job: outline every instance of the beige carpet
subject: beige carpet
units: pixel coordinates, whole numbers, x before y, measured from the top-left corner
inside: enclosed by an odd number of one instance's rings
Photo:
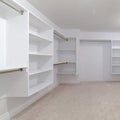
[[[41,99],[32,105],[27,109],[15,117],[13,120],[120,120],[120,83],[118,82],[110,82],[96,83],[92,82],[94,83],[82,83],[78,85],[61,85],[52,92]]]

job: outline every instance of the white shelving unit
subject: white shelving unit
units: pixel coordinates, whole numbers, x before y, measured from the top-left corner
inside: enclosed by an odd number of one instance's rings
[[[29,91],[29,95],[31,95],[43,89],[44,89],[53,83],[53,30],[50,26],[43,22],[37,17],[34,15],[30,13],[29,16],[29,27],[30,25],[29,34]]]
[[[119,75],[120,73],[120,40],[112,40],[111,43],[111,68],[112,74],[114,74]]]
[[[76,73],[76,39],[74,38],[68,38],[62,37],[62,38],[58,36],[57,37],[56,33],[54,37],[55,41],[57,41],[57,48],[56,45],[54,49],[55,55],[55,59],[54,63],[56,67],[57,65],[57,74],[62,75],[70,75],[68,74],[73,75],[77,74]]]
[[[54,82],[53,77],[53,28],[46,23],[42,20],[36,15],[24,9],[16,4],[10,0],[8,0],[6,4],[0,2],[0,55],[0,98],[7,97],[27,97],[32,95],[50,86]],[[21,12],[22,9],[25,12]],[[11,8],[16,8],[14,9]]]

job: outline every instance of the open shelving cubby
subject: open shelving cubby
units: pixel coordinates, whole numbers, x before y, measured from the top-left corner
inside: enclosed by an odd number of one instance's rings
[[[111,43],[111,68],[112,74],[119,75],[120,73],[120,40],[112,40]]]
[[[29,47],[29,95],[35,94],[37,92],[47,87],[53,83],[53,30],[50,26],[39,19],[38,17],[31,13],[29,13]]]

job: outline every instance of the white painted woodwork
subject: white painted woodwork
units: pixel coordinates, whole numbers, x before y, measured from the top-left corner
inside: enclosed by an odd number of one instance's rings
[[[53,31],[52,27],[51,27],[47,24],[40,20],[40,18],[34,14],[30,13],[29,14],[29,79],[28,96],[30,96],[44,89],[54,83],[53,79]]]
[[[15,69],[24,68],[23,71],[16,71],[16,72],[0,74],[0,78],[1,82],[0,87],[0,98],[7,97],[25,97],[30,96],[50,86],[54,82],[53,79],[53,28],[50,26],[45,22],[41,20],[41,18],[34,14],[33,14],[28,11],[24,11],[24,14],[22,15],[18,13],[12,9],[5,5],[0,5],[0,10],[5,10],[6,15],[0,14],[0,27],[0,51],[1,55],[0,64],[0,71],[5,71],[9,70],[11,71]],[[34,87],[31,87],[33,83],[34,79],[36,82],[36,84],[34,84]],[[18,7],[18,9],[24,10],[21,6],[21,8]]]
[[[120,72],[120,40],[112,40],[111,43],[111,70],[112,74],[117,75],[118,74],[119,76]]]
[[[0,2],[0,10],[2,13],[0,15],[0,27],[1,31],[0,36],[1,40],[0,38],[1,47],[0,45],[2,58],[0,61],[0,70],[5,69],[20,68],[27,67],[28,63],[27,55],[28,49],[28,30],[28,13],[25,11],[23,15],[20,14],[16,12],[16,11]]]

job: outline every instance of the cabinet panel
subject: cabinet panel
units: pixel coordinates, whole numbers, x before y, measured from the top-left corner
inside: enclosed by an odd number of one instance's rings
[[[27,55],[28,51],[28,37],[29,39],[28,32],[28,13],[24,13],[23,15],[16,16],[16,17],[11,19],[7,21],[7,29],[6,38],[7,36],[6,41],[6,67],[27,67],[28,57]]]
[[[2,69],[5,65],[5,47],[6,33],[6,21],[4,19],[0,18],[0,69]]]

